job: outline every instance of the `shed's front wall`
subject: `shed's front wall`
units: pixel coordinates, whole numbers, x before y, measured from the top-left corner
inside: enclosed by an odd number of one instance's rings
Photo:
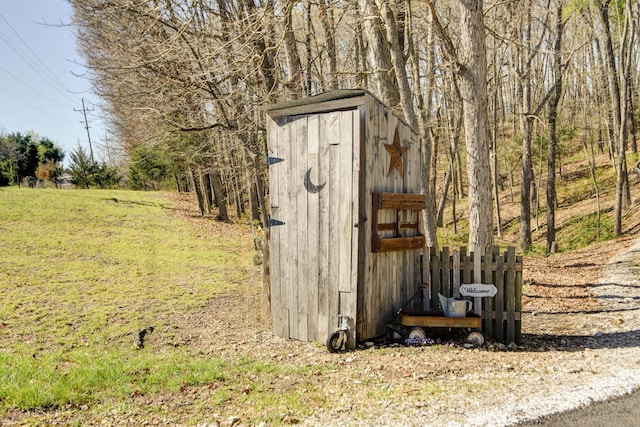
[[[328,335],[338,327],[337,313],[353,318],[351,329],[351,342],[355,342],[355,321],[357,309],[357,285],[358,235],[357,231],[358,209],[360,119],[358,109],[345,111],[267,118],[267,128],[269,144],[269,156],[284,160],[269,167],[269,179],[271,218],[285,223],[271,228],[271,301],[274,331],[279,336],[296,339],[325,341]]]

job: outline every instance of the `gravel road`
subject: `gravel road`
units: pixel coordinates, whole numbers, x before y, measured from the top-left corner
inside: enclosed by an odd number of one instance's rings
[[[635,392],[557,414],[546,416],[530,422],[517,424],[521,426],[535,426],[556,427],[573,426],[590,427],[605,426],[634,427],[640,425],[640,390]],[[596,287],[594,291],[598,298],[608,299],[611,310],[630,313],[632,318],[638,319],[637,306],[640,296],[640,239],[625,252],[619,255],[611,261],[605,276],[599,282],[600,286]]]
[[[584,408],[581,408],[555,415],[544,417],[535,421],[517,425],[527,427],[533,426],[554,427],[576,426],[587,427],[603,427],[607,426],[626,427],[636,427],[640,422],[640,392],[637,392],[618,398],[594,404]]]

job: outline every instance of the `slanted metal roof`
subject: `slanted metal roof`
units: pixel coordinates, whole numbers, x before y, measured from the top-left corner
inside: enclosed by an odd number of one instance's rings
[[[278,103],[264,106],[262,110],[268,113],[272,112],[276,110],[280,110],[306,106],[328,102],[358,97],[368,94],[373,95],[369,92],[363,89],[341,89],[322,93],[315,96],[307,97],[295,100]]]
[[[274,118],[317,113],[355,108],[364,104],[365,95],[370,96],[383,106],[388,109],[388,106],[381,102],[379,98],[369,91],[365,89],[340,89],[322,93],[314,96],[264,106],[260,109],[267,113],[270,117]],[[418,134],[417,130],[411,127],[402,116],[389,109],[403,124],[411,129],[414,133]]]

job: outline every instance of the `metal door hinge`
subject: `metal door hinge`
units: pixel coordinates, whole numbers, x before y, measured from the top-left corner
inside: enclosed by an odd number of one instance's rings
[[[281,221],[271,218],[270,218],[268,223],[269,227],[277,226],[286,224],[284,223],[286,222]]]
[[[271,165],[279,163],[284,161],[284,159],[282,158],[273,157],[267,156],[266,160],[267,162],[267,166],[271,166]]]

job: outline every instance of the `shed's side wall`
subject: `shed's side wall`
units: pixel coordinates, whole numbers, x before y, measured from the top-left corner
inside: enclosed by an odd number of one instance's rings
[[[421,283],[420,259],[422,250],[408,250],[395,252],[375,253],[371,252],[372,220],[372,192],[421,193],[421,149],[417,136],[402,122],[371,96],[367,96],[365,104],[364,168],[362,172],[363,186],[362,202],[366,218],[360,267],[362,271],[359,292],[359,302],[357,322],[357,333],[359,341],[382,335],[386,332],[386,324],[392,321],[397,310],[420,289]],[[409,149],[402,155],[403,169],[403,177],[396,169],[389,174],[390,156],[383,144],[393,144],[396,127],[399,133],[400,145]],[[395,212],[391,210],[381,210],[379,217],[379,223],[395,222]]]
[[[360,125],[358,109],[307,115],[299,115],[266,120],[269,144],[269,156],[285,159],[269,167],[269,181],[271,217],[285,223],[271,228],[271,290],[274,331],[278,336],[303,340],[325,341],[330,332],[336,330],[338,312],[355,320],[357,308],[357,273],[358,239],[357,233],[359,169],[359,139]],[[305,177],[308,173],[311,184],[319,187],[310,191],[305,186]],[[351,326],[351,335],[355,339],[355,322]]]

